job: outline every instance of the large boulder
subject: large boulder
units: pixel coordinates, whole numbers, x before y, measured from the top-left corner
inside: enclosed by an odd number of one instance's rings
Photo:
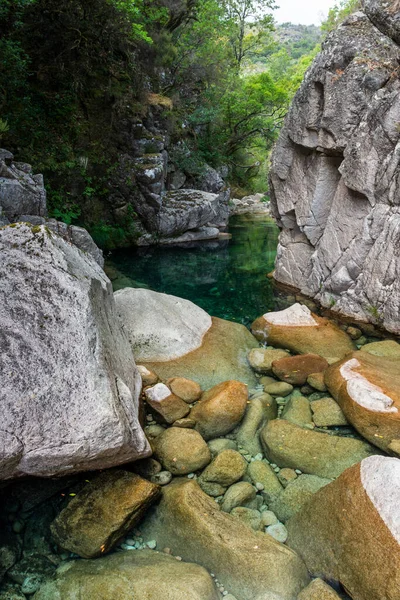
[[[337,480],[318,491],[306,505],[286,523],[289,535],[288,544],[299,552],[305,561],[312,575],[332,581],[341,582],[353,600],[395,600],[399,599],[400,581],[400,505],[398,500],[400,492],[400,460],[381,456],[373,456],[345,471]]]
[[[363,0],[366,13],[356,12],[326,38],[321,52],[315,59],[294,99],[272,157],[271,180],[271,205],[278,224],[282,228],[276,263],[275,278],[280,282],[294,286],[332,310],[359,319],[376,323],[395,333],[400,333],[399,311],[400,307],[400,218],[397,199],[400,173],[399,162],[400,80],[396,75],[400,58],[399,3],[379,0]]]
[[[323,478],[336,478],[349,467],[374,453],[374,448],[368,444],[357,439],[317,432],[309,429],[305,429],[283,419],[278,419],[268,422],[261,433],[261,440],[269,460],[281,467],[286,467],[300,470],[305,473],[316,475]]]
[[[158,374],[164,380],[177,376],[189,378],[200,384],[201,388],[207,389],[226,380],[235,379],[253,387],[258,383],[246,359],[249,350],[258,346],[258,342],[243,325],[211,317],[203,310],[188,300],[144,289],[126,288],[115,292],[115,301],[121,322],[131,344],[136,360]]]
[[[143,535],[156,539],[159,547],[167,546],[185,560],[196,562],[216,574],[218,580],[236,596],[242,600],[293,600],[308,581],[307,571],[298,556],[283,545],[264,534],[254,532],[238,519],[221,511],[215,501],[203,493],[195,481],[177,480],[164,488],[161,502],[140,527]]]
[[[355,352],[336,365],[331,366],[325,375],[326,385],[339,404],[349,422],[369,441],[383,450],[387,450],[390,444],[395,440],[400,441],[400,358],[395,358],[374,355],[367,352]]]
[[[74,600],[78,598],[94,600],[114,599],[125,600],[139,599],[156,600],[219,600],[219,595],[212,579],[205,569],[198,565],[177,561],[174,557],[149,550],[119,552],[96,560],[69,562],[58,569],[56,578],[43,586],[34,596],[34,600]]]
[[[308,307],[297,303],[284,310],[266,313],[253,322],[251,329],[254,336],[261,341],[277,347],[288,349],[299,354],[314,354],[324,358],[330,363],[336,362],[353,350],[354,346],[349,336],[331,321],[311,313]]]
[[[0,206],[3,210],[3,215],[13,222],[20,215],[32,215],[44,217],[46,214],[46,192],[44,186],[42,175],[34,175],[32,167],[24,163],[16,163],[12,154],[5,150],[0,149]]]
[[[1,405],[0,442],[0,480],[23,475],[49,476],[107,467],[146,456],[150,450],[138,420],[138,399],[141,383],[129,343],[122,331],[117,316],[110,282],[94,259],[43,227],[14,224],[0,230],[0,278],[2,282],[0,293],[0,344],[3,350],[0,357]]]

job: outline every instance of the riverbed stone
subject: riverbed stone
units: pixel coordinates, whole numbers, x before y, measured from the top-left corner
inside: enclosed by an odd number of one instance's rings
[[[298,600],[340,600],[341,598],[335,591],[335,590],[321,579],[317,578],[312,581],[305,589],[301,591],[297,599]]]
[[[400,344],[393,340],[387,340],[382,341],[369,343],[362,346],[360,351],[365,352],[377,356],[387,357],[392,358],[396,358],[400,359]]]
[[[360,351],[352,354],[338,364],[331,367],[326,373],[325,379],[328,388],[342,409],[347,419],[359,432],[366,439],[379,448],[386,450],[393,440],[400,440],[400,359],[384,356],[380,356]]]
[[[190,411],[190,407],[179,397],[172,393],[169,387],[163,383],[158,383],[151,387],[147,387],[144,391],[145,398],[147,403],[152,410],[156,417],[160,419],[163,423],[172,424],[177,420],[187,416]]]
[[[289,357],[290,355],[287,351],[279,349],[254,348],[249,352],[248,356],[248,360],[250,364],[254,371],[261,374],[272,374],[272,362],[281,358]]]
[[[208,446],[210,450],[213,457],[214,457],[221,452],[228,449],[233,450],[237,450],[237,444],[235,440],[231,440],[227,438],[216,438],[208,441]]]
[[[256,496],[256,491],[254,486],[247,482],[242,482],[236,483],[230,486],[225,493],[223,501],[221,505],[221,510],[228,513],[234,508],[241,506],[247,506],[250,502],[254,500]]]
[[[157,437],[155,441],[155,455],[166,469],[175,475],[185,475],[196,471],[203,468],[211,462],[211,453],[206,443],[202,437],[197,431],[190,429],[172,427],[164,431],[164,433]]]
[[[347,426],[348,422],[341,408],[333,398],[328,397],[313,401],[310,405],[313,415],[313,423],[318,427]]]
[[[169,378],[166,383],[174,394],[186,402],[191,403],[199,399],[202,393],[200,385],[194,381],[183,377],[175,377],[173,378]]]
[[[215,386],[203,394],[200,400],[193,408],[190,413],[190,417],[196,421],[196,430],[207,440],[229,433],[234,427],[240,423],[244,415],[247,406],[248,396],[247,386],[238,381],[231,380],[222,383]]]
[[[203,481],[217,483],[223,486],[227,487],[231,485],[242,478],[246,471],[247,467],[247,463],[240,453],[234,450],[227,449],[218,454],[202,473],[199,479],[199,483],[201,487]]]
[[[282,468],[284,469],[280,469],[279,473],[277,475],[278,478],[283,487],[286,487],[298,477],[297,473],[294,469],[286,468]]]
[[[262,527],[261,514],[258,510],[240,506],[235,508],[230,511],[230,515],[234,517],[239,519],[241,522],[255,531],[260,531]]]
[[[309,400],[303,396],[296,396],[292,395],[289,399],[285,406],[282,414],[282,418],[290,422],[298,425],[302,427],[314,428],[314,424],[312,418],[311,408]]]
[[[329,366],[326,360],[320,356],[315,354],[302,354],[304,355],[291,356],[273,361],[272,366],[272,370],[275,376],[279,379],[295,386],[301,386],[305,384],[309,375],[313,373],[323,373]]]
[[[144,535],[156,539],[159,547],[169,546],[173,553],[202,565],[216,575],[219,582],[241,600],[270,600],[277,598],[284,600],[292,600],[308,582],[308,575],[301,561],[289,549],[262,533],[254,532],[236,518],[220,510],[217,504],[200,490],[199,486],[193,481],[175,481],[164,489],[162,500],[141,528]]]
[[[269,505],[270,509],[276,514],[280,521],[286,522],[294,514],[299,511],[306,502],[320,489],[331,482],[331,479],[322,478],[314,475],[301,474],[293,481],[288,484],[283,492],[278,497],[273,499]]]
[[[8,578],[20,585],[22,593],[30,596],[36,592],[46,580],[52,577],[56,568],[55,564],[46,557],[36,553],[31,553],[23,558],[8,571]]]
[[[267,458],[281,467],[287,467],[328,479],[332,479],[339,476],[343,471],[364,458],[376,453],[375,449],[368,444],[357,439],[322,433],[300,427],[283,419],[279,419],[268,422],[260,434]]]
[[[193,419],[187,418],[182,418],[175,421],[174,420],[173,426],[183,428],[194,429],[196,423]]]
[[[400,587],[400,506],[398,500],[400,492],[400,459],[381,456],[372,456],[347,470],[335,481],[321,489],[286,524],[289,533],[288,544],[302,555],[312,575],[323,577],[331,581],[340,581],[351,597],[360,600],[368,600],[397,599]]]
[[[260,430],[267,420],[271,418],[276,418],[277,414],[277,405],[275,400],[268,394],[263,394],[253,399],[248,403],[245,415],[236,435],[236,439],[239,445],[247,451],[250,455],[255,456],[263,451],[259,437]]]
[[[265,533],[269,535],[279,542],[284,543],[286,542],[288,535],[288,533],[284,524],[278,522],[278,523],[271,525],[266,528]]]
[[[326,359],[330,365],[339,360],[354,349],[353,343],[348,335],[332,322],[313,313],[305,306],[297,303],[286,309],[278,312],[271,312],[265,314],[252,323],[251,329],[256,338],[273,346],[284,348],[299,354],[316,354]]]
[[[327,388],[325,384],[324,377],[324,372],[317,372],[319,373],[314,373],[310,374],[307,378],[307,382],[308,386],[319,391],[323,392],[327,391]],[[313,389],[309,392],[312,393]]]
[[[282,382],[275,381],[264,386],[264,391],[269,394],[273,396],[278,396],[285,397],[292,393],[294,388],[290,383]]]
[[[54,539],[59,546],[84,558],[92,558],[100,556],[114,547],[123,536],[139,522],[150,505],[156,500],[160,493],[160,487],[135,474],[120,470],[111,470],[94,477],[69,503],[51,524],[51,531]]]
[[[263,485],[262,495],[267,503],[268,504],[283,492],[283,488],[276,474],[269,464],[261,460],[255,460],[248,465],[248,475],[255,486],[258,482]]]
[[[138,408],[141,380],[127,339],[118,321],[110,281],[92,256],[83,252],[45,227],[18,223],[0,229],[0,312],[1,346],[8,349],[0,357],[0,376],[2,388],[0,435],[0,480],[26,475],[45,477],[113,466],[147,456],[150,448],[139,423]]]
[[[142,380],[143,387],[150,386],[152,386],[158,383],[159,379],[157,374],[152,371],[151,371],[144,366],[142,365],[137,365],[138,370]]]
[[[58,569],[55,580],[45,584],[35,596],[35,600],[73,600],[78,597],[93,600],[113,599],[126,600],[134,598],[150,600],[166,599],[177,600],[218,600],[219,595],[212,579],[204,568],[196,564],[178,561],[173,557],[166,554],[149,550],[137,550],[120,552],[95,560],[69,562]]]

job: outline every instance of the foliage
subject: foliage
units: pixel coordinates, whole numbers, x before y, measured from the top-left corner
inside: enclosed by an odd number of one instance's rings
[[[340,0],[334,7],[330,9],[327,20],[323,23],[321,28],[324,33],[328,33],[333,30],[351,14],[361,8],[361,0]]]

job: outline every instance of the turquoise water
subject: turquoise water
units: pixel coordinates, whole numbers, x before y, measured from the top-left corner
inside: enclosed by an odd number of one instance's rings
[[[143,287],[189,299],[214,316],[242,323],[247,325],[267,310],[274,307],[273,285],[266,275],[273,270],[277,244],[278,230],[274,222],[264,215],[234,216],[229,225],[230,240],[200,242],[180,247],[162,246],[118,251],[113,253],[108,261],[109,271],[115,289],[128,286]],[[117,269],[119,273],[113,272],[112,268]]]

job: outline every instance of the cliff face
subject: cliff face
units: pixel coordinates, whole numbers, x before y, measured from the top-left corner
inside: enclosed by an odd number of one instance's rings
[[[380,0],[364,0],[363,11],[355,13],[327,38],[321,53],[315,60],[293,102],[273,155],[271,177],[271,194],[274,214],[281,229],[275,275],[278,281],[294,286],[333,310],[352,317],[382,325],[389,331],[400,333],[400,103],[400,3]]]

